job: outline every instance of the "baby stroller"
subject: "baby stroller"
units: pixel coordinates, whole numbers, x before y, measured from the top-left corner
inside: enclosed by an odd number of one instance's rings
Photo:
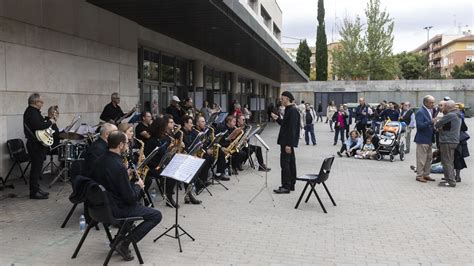
[[[401,161],[405,160],[404,159],[405,151],[405,132],[406,124],[396,121],[389,121],[384,125],[380,134],[376,157],[377,160],[383,160],[385,155],[390,156],[390,161],[393,163],[395,156],[399,155]]]

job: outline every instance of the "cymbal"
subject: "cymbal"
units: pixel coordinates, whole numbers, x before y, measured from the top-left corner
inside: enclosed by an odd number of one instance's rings
[[[84,136],[80,134],[73,132],[62,132],[58,135],[60,139],[76,140],[80,140],[84,139]]]

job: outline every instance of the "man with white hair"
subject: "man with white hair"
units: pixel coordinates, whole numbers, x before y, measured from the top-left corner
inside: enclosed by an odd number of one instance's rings
[[[444,116],[435,122],[435,127],[439,133],[439,141],[441,161],[443,167],[444,177],[445,178],[444,182],[440,182],[438,186],[445,187],[455,187],[456,183],[454,173],[454,154],[455,150],[459,143],[460,130],[461,124],[461,120],[459,112],[454,101],[453,100],[449,100],[444,103],[443,110]]]
[[[415,136],[416,150],[416,170],[417,168],[416,179],[417,181],[425,183],[428,181],[436,181],[429,176],[431,168],[432,154],[432,146],[434,130],[434,126],[433,109],[435,101],[434,97],[430,95],[426,95],[423,99],[423,104],[419,111],[415,114],[416,125],[417,131]]]
[[[87,168],[89,172],[90,171],[92,166],[97,160],[99,158],[105,154],[107,152],[108,148],[107,139],[110,133],[119,129],[114,125],[110,123],[104,123],[100,128],[100,134],[99,138],[90,145],[85,154],[85,160],[86,170]]]

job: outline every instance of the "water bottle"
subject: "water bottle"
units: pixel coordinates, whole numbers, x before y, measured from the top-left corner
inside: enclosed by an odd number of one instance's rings
[[[154,188],[152,188],[151,193],[151,197],[154,199],[156,196],[156,189]]]
[[[80,216],[79,223],[79,228],[81,232],[84,232],[86,228],[86,223],[84,215],[83,214]]]
[[[225,173],[226,176],[229,176],[229,173],[228,168],[226,168],[224,173]]]

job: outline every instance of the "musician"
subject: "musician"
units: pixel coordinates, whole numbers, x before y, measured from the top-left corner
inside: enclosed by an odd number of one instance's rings
[[[199,133],[194,127],[193,120],[191,116],[185,115],[182,119],[182,123],[183,141],[185,148],[184,148],[187,154],[188,153],[192,150],[192,145],[195,141]],[[186,204],[190,203],[195,204],[201,204],[201,201],[197,199],[192,190],[192,186],[188,184],[185,184],[186,190],[185,198],[185,202]],[[192,182],[193,186],[195,182],[195,178]],[[203,170],[202,168],[201,171]]]
[[[254,153],[256,154],[257,160],[259,167],[258,166],[258,171],[269,171],[272,169],[265,165],[262,154],[262,150],[260,146],[253,145],[247,142],[249,141],[247,140],[244,142],[248,143],[247,147],[242,148],[246,155],[248,156],[243,159],[245,160],[249,158]],[[249,127],[250,126],[246,125],[246,121],[245,116],[242,114],[237,116],[237,126],[240,127],[244,127],[245,132]]]
[[[194,118],[196,116],[197,112],[194,107],[193,104],[193,99],[190,97],[186,97],[184,101],[183,109],[186,115],[191,116],[189,117]]]
[[[44,161],[46,157],[47,149],[36,137],[35,132],[37,130],[45,130],[57,122],[52,118],[45,120],[41,113],[41,109],[43,106],[44,102],[40,94],[34,93],[28,97],[28,106],[25,111],[23,116],[24,132],[27,141],[26,145],[31,162],[29,181],[30,199],[48,199],[49,193],[42,190],[41,189],[38,181],[40,176]]]
[[[294,190],[294,188],[296,181],[296,165],[294,148],[298,146],[300,126],[300,114],[293,101],[295,100],[292,94],[285,90],[280,96],[281,103],[285,108],[283,119],[278,115],[272,112],[272,118],[281,126],[280,129],[277,141],[281,148],[280,163],[282,169],[281,172],[281,186],[273,191],[279,195],[283,193],[287,194]]]
[[[150,112],[146,111],[143,111],[140,116],[141,120],[139,124],[136,126],[135,131],[135,137],[144,142],[151,138],[150,127],[151,124],[153,120],[152,121],[152,116]]]
[[[134,217],[143,217],[144,221],[133,229],[124,239],[119,242],[115,249],[122,256],[124,260],[129,261],[134,259],[129,249],[130,241],[138,242],[161,221],[162,215],[160,211],[137,204],[137,200],[140,196],[140,191],[144,186],[143,181],[139,178],[134,184],[130,184],[127,170],[123,164],[123,160],[121,154],[126,151],[128,144],[128,140],[126,135],[119,131],[112,131],[107,138],[108,147],[108,151],[98,160],[93,168],[92,176],[97,182],[105,187],[112,202],[112,211],[114,216],[119,218]]]
[[[104,123],[100,128],[100,133],[99,138],[90,145],[87,150],[84,157],[86,166],[89,173],[92,169],[92,167],[96,161],[106,153],[108,149],[107,144],[107,140],[110,133],[117,130],[117,128],[115,125],[108,123]]]
[[[174,133],[175,124],[172,115],[166,115],[159,119],[155,119],[150,127],[151,131],[151,137],[145,144],[144,153],[147,157],[156,147],[160,147],[159,151],[150,161],[147,165],[150,169],[149,174],[155,178],[159,178],[160,174],[163,169],[157,169],[163,157],[172,143],[177,137],[180,138],[179,133]],[[170,207],[178,208],[180,206],[173,200],[173,190],[176,184],[175,180],[171,178],[166,178],[166,188],[165,192],[167,200],[166,205]]]
[[[213,156],[213,152],[212,147],[210,147],[212,139],[214,138],[214,129],[210,127],[207,127],[205,117],[202,115],[197,115],[195,119],[195,129],[199,132],[206,132],[207,129],[207,134],[203,143],[203,148],[206,149],[202,155],[202,159],[205,159],[203,165],[199,174],[199,178],[201,181],[196,183],[196,190],[199,191],[212,183],[208,179],[208,174],[211,167],[215,159]]]
[[[228,131],[221,140],[219,144],[220,144],[223,149],[227,147],[236,139],[232,139],[231,136],[232,132],[237,129],[236,126],[236,120],[234,116],[230,115],[225,118],[225,123],[218,127],[218,133]],[[227,165],[224,152],[221,150],[218,157],[217,164],[217,175],[216,179],[225,181],[230,180],[229,176],[225,174],[225,170],[227,167]],[[234,174],[237,174],[237,170],[244,170],[240,167],[242,159],[246,156],[240,153],[234,153],[231,158],[232,165],[231,166]]]
[[[119,105],[120,101],[120,97],[118,93],[116,92],[115,92],[111,94],[111,102],[105,106],[100,116],[100,119],[106,122],[108,122],[112,124],[117,124],[121,118],[126,118],[130,116],[136,111],[135,107],[126,114],[124,113]]]
[[[172,99],[170,104],[171,105],[166,108],[166,114],[168,114],[172,116],[174,122],[179,124],[181,123],[181,119],[182,117],[185,113],[179,104],[181,102],[178,96],[172,96]]]

